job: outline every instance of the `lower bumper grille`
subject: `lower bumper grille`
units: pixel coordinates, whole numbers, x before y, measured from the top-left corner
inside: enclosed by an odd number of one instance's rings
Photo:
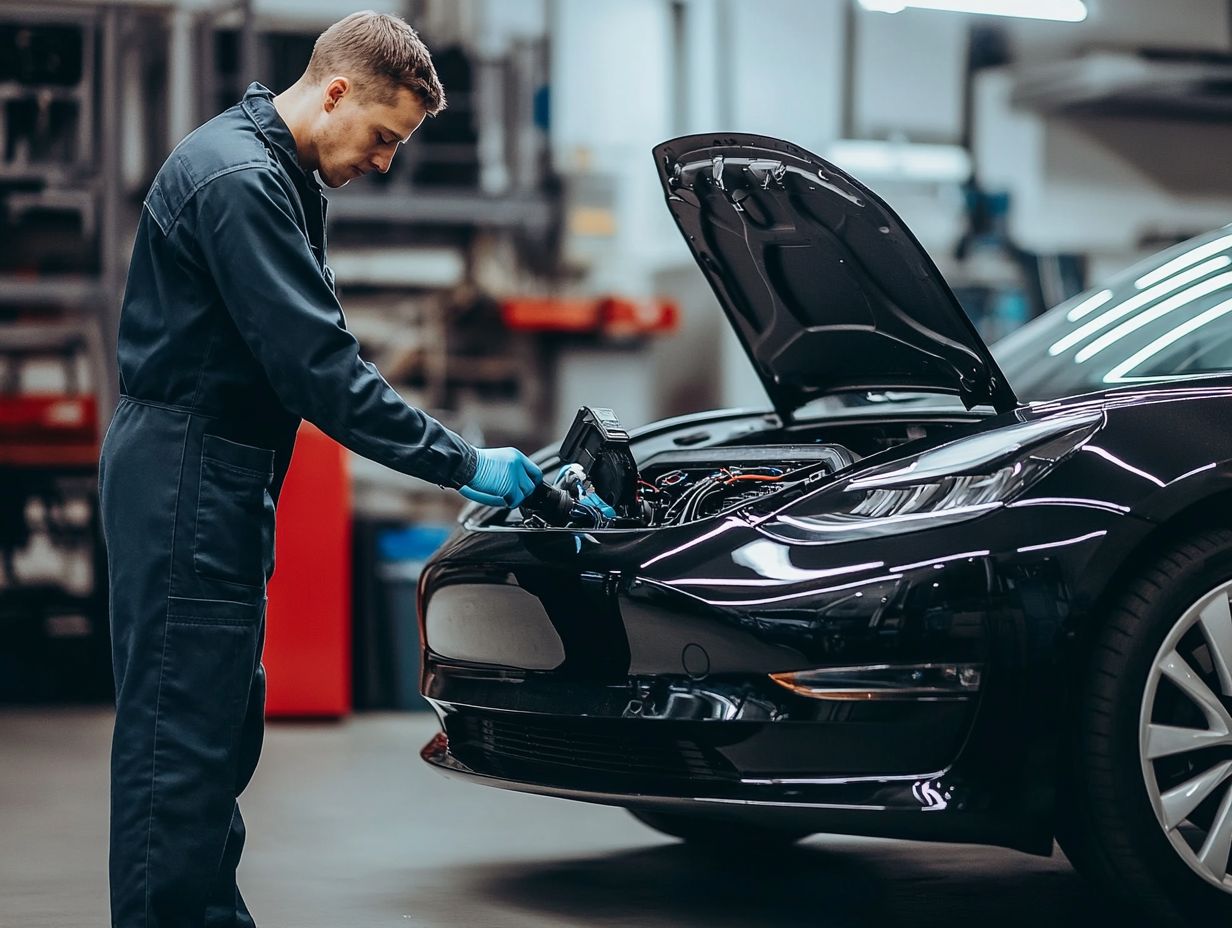
[[[733,766],[713,748],[673,722],[649,722],[642,720],[533,720],[502,714],[459,712],[447,716],[445,724],[451,754],[474,771],[515,779],[564,778],[580,783],[599,777],[732,781],[739,779]]]

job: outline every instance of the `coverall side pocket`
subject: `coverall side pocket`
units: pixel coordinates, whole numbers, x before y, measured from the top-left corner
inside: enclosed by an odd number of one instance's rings
[[[204,435],[193,555],[194,569],[201,576],[253,587],[261,587],[272,564],[274,536],[274,505],[268,491],[273,477],[273,451],[232,442],[214,435]]]
[[[204,885],[200,862],[220,860],[242,775],[255,764],[258,747],[247,746],[247,728],[260,729],[260,717],[250,717],[254,688],[258,687],[257,666],[262,629],[259,605],[248,605],[245,616],[179,615],[177,611],[199,612],[197,608],[182,609],[173,599],[165,630],[155,713],[155,753],[151,805],[153,816],[149,838],[151,855],[160,862],[150,875],[151,904],[160,912],[182,911],[184,888]]]

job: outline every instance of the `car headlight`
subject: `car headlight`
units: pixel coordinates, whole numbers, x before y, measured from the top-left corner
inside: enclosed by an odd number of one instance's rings
[[[792,543],[829,544],[916,531],[967,520],[994,510],[1019,494],[1080,447],[1096,431],[1103,419],[1102,413],[1094,412],[1028,421],[950,442],[919,454],[857,473],[791,503],[759,525],[761,532]]]

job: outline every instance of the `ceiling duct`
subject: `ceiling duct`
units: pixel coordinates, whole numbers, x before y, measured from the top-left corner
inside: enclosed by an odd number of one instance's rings
[[[1226,120],[1232,113],[1232,55],[1148,50],[1132,51],[1091,51],[1077,57],[1032,65],[1016,69],[1012,104],[1046,113],[1070,113]]]

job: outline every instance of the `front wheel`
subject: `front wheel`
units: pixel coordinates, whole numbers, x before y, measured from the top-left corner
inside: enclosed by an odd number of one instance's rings
[[[1232,530],[1205,531],[1168,551],[1128,585],[1102,625],[1089,663],[1079,708],[1059,840],[1077,867],[1095,877],[1109,892],[1177,923],[1228,924],[1232,916],[1232,613]]]
[[[767,848],[788,846],[810,835],[812,831],[763,826],[687,813],[656,810],[629,809],[630,814],[639,821],[660,833],[683,840],[689,844],[712,846],[721,848],[738,844],[743,846],[754,845]]]

